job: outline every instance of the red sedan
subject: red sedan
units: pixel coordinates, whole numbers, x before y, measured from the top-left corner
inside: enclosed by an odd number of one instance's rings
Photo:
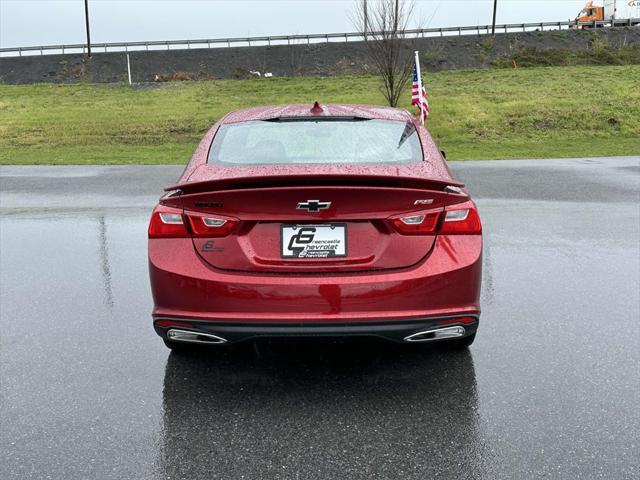
[[[327,336],[375,336],[399,342],[447,342],[451,345],[465,347],[473,342],[479,324],[482,251],[482,228],[477,209],[461,182],[456,181],[427,130],[408,111],[377,106],[315,104],[255,108],[227,114],[208,131],[177,183],[166,188],[150,219],[148,251],[155,329],[170,349],[183,348],[189,344],[224,345],[260,337]]]

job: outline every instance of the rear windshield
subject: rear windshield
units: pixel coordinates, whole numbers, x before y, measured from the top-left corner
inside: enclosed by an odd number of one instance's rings
[[[222,125],[219,129],[213,141],[208,158],[209,163],[242,164],[295,164],[320,163],[401,163],[422,161],[422,150],[415,127],[410,123],[397,121],[355,119],[351,120],[337,119],[296,119],[287,120],[281,119],[261,121],[253,121]]]

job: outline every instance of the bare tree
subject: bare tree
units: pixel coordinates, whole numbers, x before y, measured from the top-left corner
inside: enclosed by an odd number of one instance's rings
[[[293,41],[289,47],[290,59],[290,68],[291,76],[297,77],[302,76],[305,69],[306,59],[308,50],[308,46],[304,40],[300,40],[298,41]]]
[[[402,37],[401,32],[407,28],[413,9],[413,2],[405,0],[357,0],[356,9],[353,21],[356,27],[363,32],[366,43],[369,61],[380,76],[382,82],[381,91],[390,106],[396,107],[412,75],[412,43]]]

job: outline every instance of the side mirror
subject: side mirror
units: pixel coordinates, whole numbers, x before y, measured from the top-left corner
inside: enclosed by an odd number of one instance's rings
[[[440,150],[440,152],[442,156],[445,160],[447,159],[446,154],[444,150]]]

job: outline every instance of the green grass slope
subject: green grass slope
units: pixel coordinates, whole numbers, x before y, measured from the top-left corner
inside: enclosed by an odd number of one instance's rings
[[[43,84],[20,86],[0,85],[0,164],[127,164],[186,163],[204,132],[226,112],[249,106],[302,102],[384,104],[376,77],[334,77],[330,78],[285,78],[168,83],[147,88],[95,85],[53,85]],[[490,159],[567,157],[640,154],[640,66],[587,66],[440,72],[424,76],[433,112],[427,126],[450,159]],[[401,107],[410,108],[408,91]]]

